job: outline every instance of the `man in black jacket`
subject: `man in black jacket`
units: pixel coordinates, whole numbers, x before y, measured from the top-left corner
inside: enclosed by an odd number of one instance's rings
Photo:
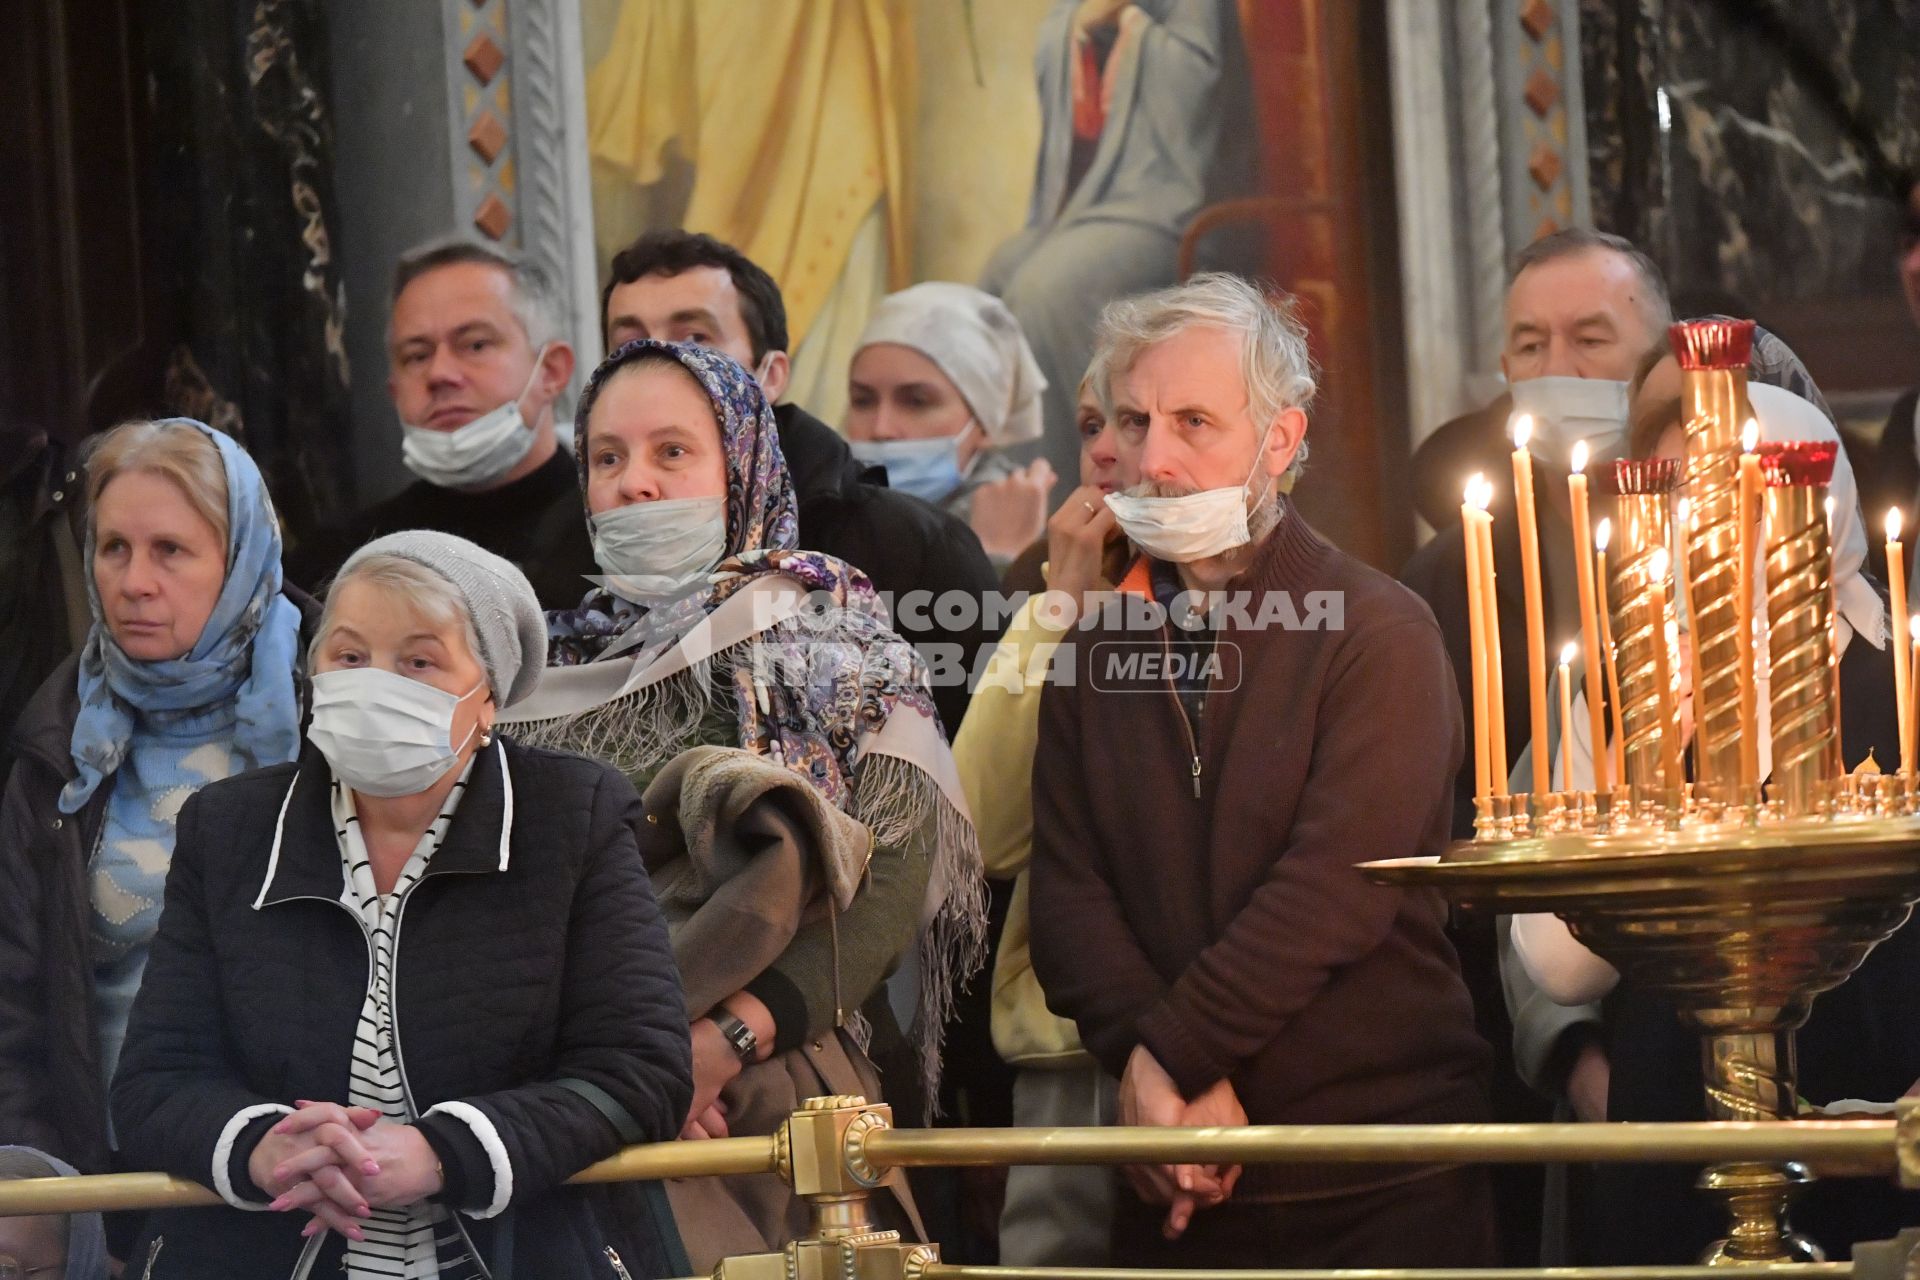
[[[317,591],[356,549],[380,535],[411,529],[432,529],[464,537],[516,564],[531,580],[544,609],[572,608],[591,589],[587,577],[596,572],[575,461],[558,443],[554,404],[573,374],[574,354],[562,333],[552,286],[537,269],[495,248],[458,239],[429,244],[402,255],[395,271],[388,336],[389,388],[403,433],[403,462],[418,480],[400,492],[292,549],[285,559],[288,580]]]
[[[956,731],[969,696],[965,675],[997,639],[997,628],[980,607],[999,582],[978,540],[965,523],[915,498],[885,487],[883,471],[863,469],[837,432],[796,405],[779,402],[791,376],[785,306],[777,285],[765,271],[734,248],[706,235],[677,231],[647,232],[613,258],[601,312],[609,351],[638,337],[695,343],[721,350],[753,372],[774,410],[780,442],[799,502],[800,546],[835,556],[864,571],[878,590],[895,600],[894,627],[920,650],[932,669],[934,698],[949,738]],[[958,612],[940,611],[910,594],[922,592],[937,600],[946,592],[964,595],[972,607]]]

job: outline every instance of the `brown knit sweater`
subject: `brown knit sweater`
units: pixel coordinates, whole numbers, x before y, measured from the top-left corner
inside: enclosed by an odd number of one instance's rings
[[[1124,632],[1113,621],[1073,634],[1075,683],[1051,685],[1044,694],[1034,779],[1033,960],[1052,1009],[1076,1021],[1088,1048],[1117,1075],[1136,1044],[1145,1044],[1189,1097],[1228,1077],[1253,1123],[1414,1123],[1482,1121],[1490,1051],[1478,1035],[1437,896],[1371,885],[1354,867],[1370,859],[1438,853],[1449,837],[1452,778],[1462,749],[1460,705],[1440,636],[1426,606],[1408,590],[1329,545],[1291,508],[1231,590],[1252,591],[1254,615],[1265,592],[1289,592],[1299,614],[1311,613],[1308,592],[1341,592],[1340,628],[1250,630],[1233,618],[1218,632],[1220,667],[1207,695],[1195,752],[1185,711],[1163,673],[1128,675],[1112,654],[1161,645],[1162,632]],[[1415,1175],[1409,1167],[1271,1166],[1247,1169],[1237,1200],[1333,1193]]]

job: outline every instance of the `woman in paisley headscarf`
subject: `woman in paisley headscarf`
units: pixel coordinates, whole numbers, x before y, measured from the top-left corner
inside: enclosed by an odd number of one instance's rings
[[[618,349],[589,380],[577,416],[580,464],[602,585],[579,608],[549,615],[552,669],[536,694],[505,717],[521,740],[577,750],[615,763],[646,792],[651,847],[643,848],[667,913],[687,993],[697,1087],[683,1138],[769,1132],[809,1092],[879,1094],[869,1055],[898,1033],[883,983],[896,966],[917,968],[918,1004],[911,1031],[928,1097],[937,1072],[940,1032],[955,989],[982,959],[985,923],[978,846],[918,655],[888,627],[880,603],[858,568],[796,547],[796,506],[771,413],[752,375],[721,353],[689,345],[639,341]],[[725,1253],[776,1246],[805,1224],[800,1206],[754,1179],[734,1179],[714,1199],[715,1181],[671,1184],[675,1212],[696,1269]],[[911,1081],[889,1078],[897,1103]]]
[[[0,810],[0,1034],[0,1136],[40,1147],[91,1173],[110,1166],[106,1095],[157,926],[179,808],[201,785],[245,770],[295,759],[300,741],[299,658],[306,601],[282,587],[280,532],[263,477],[239,443],[195,420],[126,423],[106,434],[88,460],[89,520],[84,552],[93,625],[83,649],[46,680],[14,728],[19,755]]]

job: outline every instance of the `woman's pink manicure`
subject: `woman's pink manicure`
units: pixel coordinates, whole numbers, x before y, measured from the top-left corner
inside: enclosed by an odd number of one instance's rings
[[[376,1161],[369,1159],[363,1163],[362,1168],[364,1173],[370,1176],[378,1176],[381,1170],[380,1166]]]

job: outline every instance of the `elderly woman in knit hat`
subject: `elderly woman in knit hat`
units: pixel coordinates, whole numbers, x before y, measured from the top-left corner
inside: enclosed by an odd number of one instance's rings
[[[1015,317],[1000,299],[969,286],[948,282],[926,282],[888,296],[876,308],[851,362],[846,434],[856,459],[886,469],[889,485],[941,507],[971,524],[994,563],[1002,569],[1042,533],[1055,474],[1043,458],[1022,466],[1007,453],[1009,448],[1042,438],[1042,393],[1048,384]]]
[[[347,561],[331,591],[311,652],[313,707],[308,748],[298,761],[209,785],[183,808],[161,924],[111,1097],[126,1159],[210,1185],[231,1208],[154,1214],[135,1256],[155,1277],[370,1276],[588,1275],[607,1272],[606,1240],[585,1195],[560,1184],[626,1143],[673,1137],[691,1100],[689,1043],[677,972],[634,837],[640,800],[618,770],[566,753],[523,746],[493,732],[496,716],[538,684],[546,645],[544,618],[527,579],[509,563],[455,536],[417,530],[376,540]],[[670,1267],[669,1247],[659,1240],[635,1266]]]

